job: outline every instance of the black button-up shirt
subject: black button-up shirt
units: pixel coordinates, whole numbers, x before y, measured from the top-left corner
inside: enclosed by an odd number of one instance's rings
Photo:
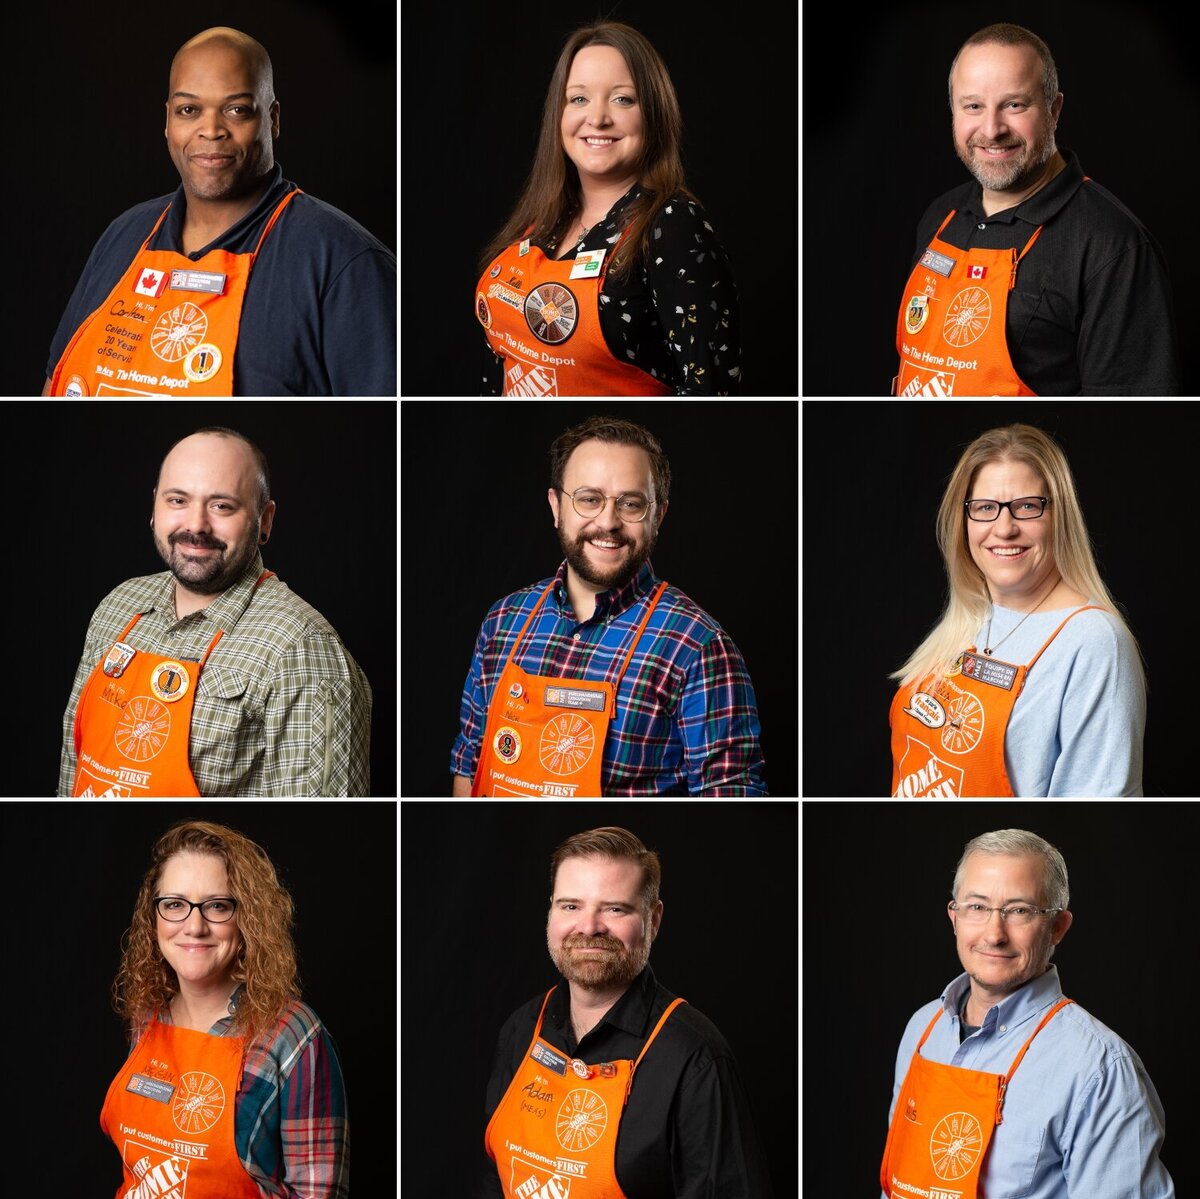
[[[956,213],[939,238],[957,248],[1023,249],[1040,224],[1041,235],[1018,266],[1015,290],[1009,291],[1006,327],[1009,354],[1019,377],[1039,396],[1092,395],[1096,396],[1175,395],[1180,389],[1177,345],[1168,272],[1159,245],[1134,215],[1100,184],[1085,178],[1075,153],[1061,149],[1068,165],[1050,183],[1021,204],[990,216],[984,215],[981,184],[974,180],[942,195],[927,209],[918,226],[914,267],[950,210]]]
[[[628,1102],[620,1122],[615,1152],[616,1177],[627,1199],[771,1199],[773,1192],[748,1102],[732,1052],[718,1029],[688,1002],[673,1010],[636,1072]],[[569,984],[562,979],[547,1005],[541,1038],[571,1058],[578,1057],[591,1064],[618,1059],[636,1060],[657,1021],[675,996],[657,983],[649,965],[595,1027],[577,1043],[571,1025]],[[541,993],[517,1010],[503,1025],[486,1094],[486,1119],[491,1118],[528,1050],[545,993]],[[497,1199],[503,1195],[494,1163],[486,1159],[478,1196]]]

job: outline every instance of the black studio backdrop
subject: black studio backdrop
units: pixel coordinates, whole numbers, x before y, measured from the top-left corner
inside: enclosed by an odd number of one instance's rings
[[[804,803],[802,820],[803,908],[802,1004],[803,1194],[877,1197],[897,1050],[909,1017],[962,972],[946,910],[957,860],[969,839],[993,829],[1024,828],[1037,833],[1062,851],[1068,867],[1074,923],[1053,955],[1064,993],[1124,1039],[1141,1058],[1165,1109],[1167,1134],[1161,1156],[1182,1194],[1186,1193],[1188,1139],[1198,1111],[1188,1053],[1181,1052],[1178,1033],[1185,1011],[1178,994],[1191,954],[1180,941],[1178,918],[1186,909],[1185,875],[1195,855],[1179,830],[1196,819],[1193,804],[1131,801],[1068,803],[1006,801],[966,804]]]
[[[330,622],[372,686],[371,794],[395,797],[396,560],[395,555],[396,401],[254,401],[181,399],[173,402],[30,400],[3,407],[10,431],[9,482],[25,517],[10,529],[9,565],[20,573],[3,591],[4,620],[36,654],[37,667],[26,675],[20,752],[13,754],[0,789],[3,796],[40,797],[55,795],[64,714],[91,615],[108,592],[129,578],[164,571],[149,527],[159,464],[173,442],[204,426],[229,426],[253,440],[267,455],[277,509],[270,542],[262,548],[264,564]]]
[[[1190,707],[1183,684],[1187,667],[1177,639],[1189,620],[1183,609],[1191,582],[1182,575],[1194,465],[1189,447],[1192,406],[1172,401],[1043,401],[1035,400],[969,402],[807,401],[803,402],[803,617],[802,652],[806,719],[804,797],[881,797],[888,793],[891,777],[888,712],[895,686],[886,676],[899,667],[935,623],[946,600],[945,574],[935,537],[936,514],[948,478],[965,446],[986,429],[1017,422],[1033,424],[1056,437],[1072,468],[1099,569],[1144,652],[1149,688],[1144,757],[1144,794],[1159,797],[1195,795],[1194,772],[1185,758],[1192,740]],[[827,719],[812,699],[839,673],[852,681],[852,719]],[[831,570],[834,562],[848,563],[849,570]]]
[[[227,24],[262,42],[272,59],[282,129],[274,151],[284,175],[308,193],[344,211],[392,249],[396,250],[396,12],[389,4],[367,10],[331,0],[241,0],[196,7],[158,5],[148,17],[79,0],[27,7],[21,11],[22,44],[28,52],[8,55],[5,95],[24,98],[30,116],[19,155],[6,167],[8,243],[18,285],[5,289],[2,312],[6,326],[15,331],[0,371],[0,395],[40,394],[53,334],[95,242],[112,221],[133,205],[172,192],[180,183],[163,135],[170,61],[180,45],[205,28]]]
[[[11,1068],[22,1080],[21,1158],[47,1177],[49,1193],[84,1196],[113,1195],[121,1179],[118,1151],[98,1127],[107,1087],[125,1060],[129,1043],[111,1004],[110,986],[120,964],[120,947],[155,840],[179,819],[207,820],[233,827],[264,847],[296,904],[296,940],[303,997],[326,1025],[340,1052],[347,1091],[355,1195],[391,1195],[394,1189],[396,1094],[392,1081],[396,1053],[395,950],[396,810],[394,802],[312,803],[286,812],[280,804],[198,800],[188,803],[6,803],[0,806],[0,828],[9,861],[6,882],[26,913],[7,930],[8,985],[4,988],[3,1017],[7,1027],[26,1030],[7,1039]]]
[[[1044,39],[1055,57],[1065,101],[1056,140],[1077,153],[1084,171],[1114,194],[1149,230],[1163,250],[1173,286],[1184,395],[1200,392],[1200,351],[1191,331],[1200,317],[1193,280],[1196,263],[1191,190],[1179,181],[1190,172],[1179,134],[1200,124],[1200,85],[1187,9],[1163,3],[1118,4],[1111,0],[1050,0],[1014,3],[997,10],[925,1],[879,9],[866,22],[857,7],[809,6],[803,26],[803,394],[817,396],[886,396],[897,368],[895,337],[897,315],[914,250],[917,222],[929,204],[944,191],[971,180],[953,151],[946,81],[952,60],[963,40],[992,21],[1020,23]]]
[[[472,1196],[484,1157],[485,1091],[501,1026],[516,1008],[555,983],[556,974],[545,944],[550,858],[556,846],[574,833],[609,824],[628,828],[661,857],[664,917],[649,960],[659,982],[712,1020],[730,1045],[745,1087],[779,1199],[795,1193],[797,1134],[795,1077],[797,1056],[798,818],[795,802],[751,801],[692,803],[684,816],[672,801],[534,804],[487,801],[415,803],[401,801],[401,1038],[406,1076],[443,1081],[435,1102],[405,1102],[401,1150],[401,1194]]]
[[[457,13],[451,26],[442,5],[407,4],[401,18],[404,93],[401,169],[409,227],[424,231],[407,246],[401,273],[401,321],[420,331],[401,356],[401,394],[413,396],[479,396],[485,339],[472,308],[480,254],[514,207],[531,167],[547,85],[566,36],[582,25],[605,19],[629,24],[645,35],[663,57],[679,97],[685,128],[683,154],[687,182],[704,206],[732,261],[741,301],[743,394],[754,396],[795,396],[798,392],[795,294],[798,146],[796,126],[798,7],[714,6],[684,10],[648,0],[611,0],[603,5],[567,0],[527,19],[505,5],[475,4]]]
[[[563,558],[546,495],[549,484],[549,446],[560,433],[592,415],[612,415],[642,424],[657,436],[671,465],[671,503],[651,559],[659,576],[685,592],[721,624],[745,657],[758,702],[768,786],[773,797],[797,796],[796,602],[797,554],[793,525],[797,482],[797,406],[795,401],[712,401],[683,405],[675,401],[606,400],[586,402],[401,401],[402,625],[405,634],[402,697],[401,797],[438,797],[450,794],[449,757],[459,725],[460,698],[480,626],[490,606],[505,595],[553,575]]]

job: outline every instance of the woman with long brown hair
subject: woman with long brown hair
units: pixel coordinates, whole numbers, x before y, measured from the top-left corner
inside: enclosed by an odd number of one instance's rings
[[[156,843],[123,944],[121,967],[114,983],[114,1004],[128,1027],[133,1049],[107,1091],[100,1122],[121,1153],[124,1177],[117,1196],[187,1195],[189,1199],[297,1199],[345,1199],[349,1194],[349,1142],[345,1090],[336,1046],[314,1011],[300,1000],[292,926],[293,904],[265,851],[233,828],[191,820],[173,826]]]
[[[663,60],[644,36],[625,24],[605,22],[578,29],[566,40],[548,87],[533,166],[521,199],[482,255],[475,308],[490,347],[487,392],[526,396],[736,394],[740,389],[740,342],[738,297],[728,258],[696,197],[687,189],[681,158],[682,119],[677,96]]]

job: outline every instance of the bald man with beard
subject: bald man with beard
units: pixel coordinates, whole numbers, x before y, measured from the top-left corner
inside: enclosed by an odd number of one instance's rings
[[[367,396],[396,394],[396,267],[393,252],[352,218],[285,179],[273,153],[282,128],[270,57],[259,42],[235,29],[216,27],[194,36],[179,49],[170,66],[164,138],[181,183],[175,193],[136,205],[111,224],[94,248],[52,340],[43,394],[67,397],[244,395]]]

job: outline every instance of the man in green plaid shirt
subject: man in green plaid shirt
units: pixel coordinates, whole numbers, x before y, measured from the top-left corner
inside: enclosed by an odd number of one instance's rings
[[[89,721],[102,721],[105,704],[123,704],[119,687],[92,685],[82,706],[79,699],[96,671],[117,682],[125,660],[139,652],[164,656],[184,665],[195,689],[189,727],[176,720],[168,735],[186,737],[186,758],[196,790],[203,796],[356,796],[369,794],[370,685],[328,621],[264,567],[259,547],[268,541],[275,513],[265,455],[248,439],[231,429],[204,428],[174,444],[163,461],[156,490],[152,526],[156,548],[169,570],[123,582],[101,602],[90,622],[65,716],[58,796],[83,795],[78,746],[100,746],[87,757],[126,767],[117,738],[88,738]],[[137,769],[104,769],[92,769],[111,785],[96,798],[141,797],[158,792],[139,789]]]

